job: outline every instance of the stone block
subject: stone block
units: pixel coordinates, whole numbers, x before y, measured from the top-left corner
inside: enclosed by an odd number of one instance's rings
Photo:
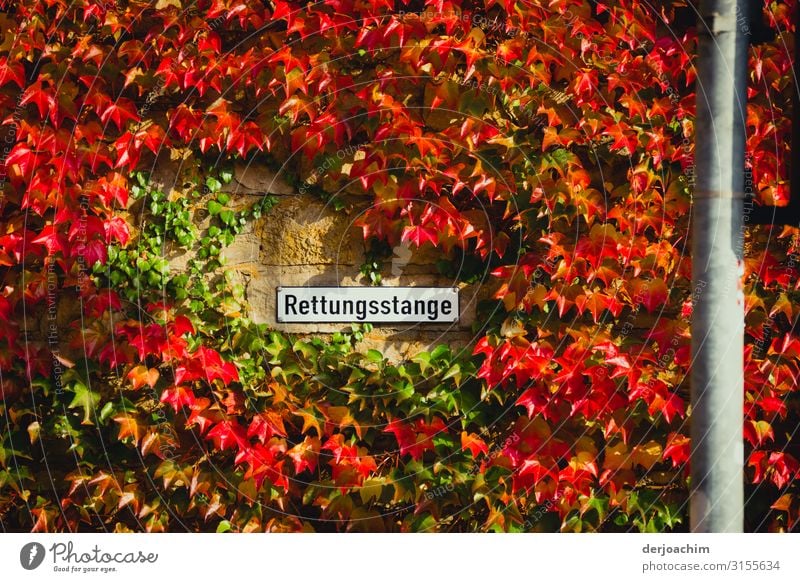
[[[285,198],[262,219],[256,229],[262,244],[261,262],[266,265],[315,265],[352,266],[360,263],[363,247],[359,230],[355,228],[349,217],[308,196]]]
[[[273,170],[262,164],[245,164],[238,161],[234,168],[234,178],[231,184],[226,186],[225,190],[234,193],[249,193],[256,192],[264,194],[271,194],[281,196],[289,196],[297,194],[296,190],[288,183],[284,174]]]

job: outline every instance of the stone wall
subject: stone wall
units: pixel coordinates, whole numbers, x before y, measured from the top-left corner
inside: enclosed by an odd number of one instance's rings
[[[365,286],[369,284],[359,270],[364,261],[365,249],[361,228],[354,226],[355,219],[369,202],[365,200],[361,208],[357,205],[348,212],[335,210],[313,194],[301,194],[279,175],[262,166],[236,166],[233,180],[226,188],[237,204],[247,205],[267,194],[275,196],[280,202],[260,219],[246,228],[224,252],[227,267],[237,272],[245,285],[250,317],[255,321],[294,335],[324,335],[348,329],[347,324],[288,324],[276,322],[276,291],[279,286]],[[481,285],[466,285],[439,275],[435,262],[442,257],[435,249],[416,249],[402,245],[394,249],[394,256],[386,261],[382,277],[382,286],[423,286],[440,287],[457,286],[460,290],[460,321],[455,324],[376,324],[361,345],[362,349],[377,349],[393,361],[409,358],[417,352],[444,343],[456,349],[469,346],[474,338],[473,327],[478,302],[489,296],[488,288]],[[183,269],[187,256],[170,256],[172,268]]]

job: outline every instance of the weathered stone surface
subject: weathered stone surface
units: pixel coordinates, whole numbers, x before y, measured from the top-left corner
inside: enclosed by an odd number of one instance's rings
[[[262,242],[261,262],[266,265],[315,265],[352,266],[361,261],[363,244],[360,240],[359,233],[348,216],[331,208],[309,196],[284,198],[259,224],[257,230]]]
[[[257,235],[253,233],[242,233],[236,237],[235,241],[230,245],[222,250],[222,256],[225,260],[226,266],[231,267],[235,267],[244,264],[257,264],[260,256],[261,242]]]
[[[180,176],[185,173],[184,161],[180,160],[172,160],[166,154],[161,154],[158,158],[157,162],[153,167],[149,177],[150,183],[153,187],[158,189],[169,194],[172,190],[182,190],[184,185],[180,183]]]
[[[478,339],[468,332],[449,329],[445,328],[439,332],[430,330],[404,331],[383,328],[376,328],[371,332],[365,335],[364,339],[359,345],[359,349],[363,351],[375,349],[383,353],[390,362],[396,362],[410,359],[421,351],[429,351],[437,345],[442,344],[449,345],[454,355],[467,355],[472,352],[471,344]]]
[[[263,165],[236,163],[234,170],[234,177],[233,182],[226,187],[226,190],[236,193],[240,193],[249,191],[284,196],[296,195],[296,191],[287,181],[284,175],[269,168]]]
[[[191,252],[183,250],[175,250],[171,244],[165,250],[165,257],[169,266],[170,272],[174,273],[184,271],[188,268],[188,262],[195,256]]]

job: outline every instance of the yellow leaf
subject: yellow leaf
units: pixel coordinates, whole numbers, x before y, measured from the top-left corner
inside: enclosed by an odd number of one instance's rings
[[[633,461],[627,446],[623,441],[621,441],[615,445],[605,447],[603,467],[606,469],[610,469],[614,470],[619,469],[629,469],[632,467]]]
[[[28,425],[27,430],[30,440],[31,444],[34,444],[38,440],[40,432],[40,425],[38,421],[35,421]]]
[[[182,6],[180,0],[158,0],[155,6],[155,10],[162,10],[170,6],[173,6],[181,10]]]
[[[292,413],[303,418],[303,426],[301,430],[301,434],[306,434],[311,427],[315,428],[319,436],[323,434],[316,416],[313,412],[308,409],[300,409]]]
[[[661,460],[662,448],[660,444],[655,441],[649,441],[648,443],[637,445],[634,448],[631,456],[634,463],[640,465],[648,470],[654,465]]]
[[[347,426],[351,426],[354,427],[356,433],[359,438],[362,438],[362,427],[351,415],[349,409],[345,406],[330,406],[322,409],[322,412],[331,423],[336,425],[341,429]]]
[[[384,483],[383,479],[378,478],[376,479],[366,479],[359,489],[359,494],[364,505],[375,499],[380,499]]]

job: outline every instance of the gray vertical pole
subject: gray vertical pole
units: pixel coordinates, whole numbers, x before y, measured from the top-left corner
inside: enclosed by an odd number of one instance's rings
[[[742,265],[743,215],[744,143],[746,100],[747,40],[742,28],[747,8],[744,0],[701,0],[698,28],[697,113],[695,128],[695,185],[692,222],[692,274],[695,299],[692,324],[691,410],[691,480],[690,519],[692,532],[741,532],[743,527],[743,366],[744,314],[740,272]]]

